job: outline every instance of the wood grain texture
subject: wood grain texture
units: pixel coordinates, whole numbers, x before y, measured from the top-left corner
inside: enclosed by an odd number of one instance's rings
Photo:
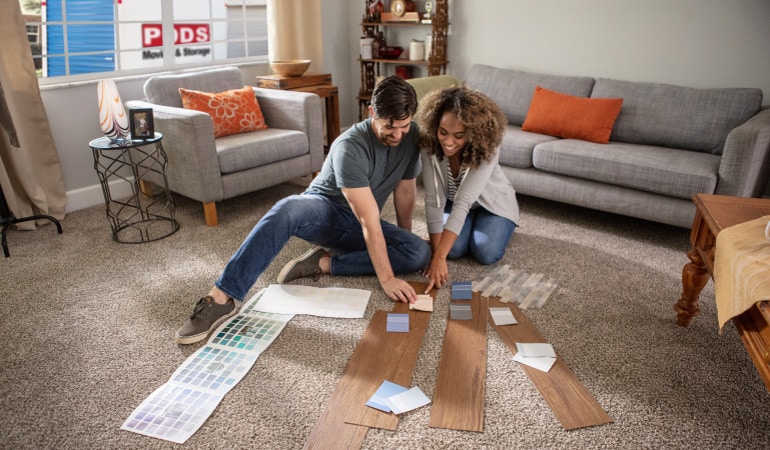
[[[388,311],[380,310],[375,312],[364,334],[351,357],[335,391],[326,406],[305,444],[304,449],[326,449],[333,448],[356,449],[361,447],[369,427],[373,427],[396,430],[399,418],[391,413],[386,413],[364,405],[383,381],[387,380],[403,386],[409,386],[416,361],[430,316],[428,312],[410,311],[406,303],[396,302],[391,312],[410,314],[410,331],[406,333],[385,332]],[[425,288],[425,283],[413,282],[412,284],[419,293]],[[435,297],[435,289],[430,294]]]
[[[565,430],[570,430],[613,422],[609,416],[557,353],[557,360],[549,372],[544,372],[520,363],[519,365],[532,381],[551,408]],[[515,304],[503,303],[492,297],[489,301],[489,307],[509,307],[519,324],[513,325],[497,326],[490,320],[492,326],[513,354],[517,353],[516,342],[529,343],[547,342],[530,321]]]
[[[487,320],[488,310],[486,297],[482,297],[479,292],[474,292],[470,301],[473,320],[453,320],[448,317],[436,384],[431,409],[429,427],[481,432],[484,428],[484,405],[487,353]]]

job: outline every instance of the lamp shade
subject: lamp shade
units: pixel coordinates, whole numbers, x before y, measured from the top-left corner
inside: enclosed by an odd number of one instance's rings
[[[128,136],[129,132],[129,119],[115,83],[113,79],[104,79],[98,82],[97,89],[99,117],[100,126],[104,134],[113,141],[122,140]]]

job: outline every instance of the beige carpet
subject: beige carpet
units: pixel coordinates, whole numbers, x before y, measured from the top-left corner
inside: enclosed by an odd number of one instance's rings
[[[559,281],[544,306],[524,311],[613,419],[615,423],[566,432],[491,327],[489,331],[485,429],[479,433],[429,428],[430,406],[402,415],[397,432],[370,429],[362,446],[367,449],[510,448],[765,448],[770,447],[770,396],[753,367],[732,325],[719,337],[712,282],[703,291],[700,314],[687,329],[676,326],[673,305],[680,295],[682,270],[688,245],[688,230],[522,197],[522,222],[502,262],[527,273],[541,273]],[[64,234],[58,236],[50,225],[33,232],[9,231],[11,257],[1,260],[4,310],[0,315],[2,335],[0,404],[1,448],[177,448],[181,446],[118,429],[129,414],[199,346],[177,346],[172,338],[199,296],[205,293],[235,248],[267,208],[283,196],[300,191],[306,179],[219,203],[220,227],[204,227],[201,205],[177,196],[180,231],[161,241],[137,245],[112,243],[102,206],[71,213],[63,222]],[[371,289],[372,296],[364,319],[335,319],[297,315],[184,448],[302,448],[375,310],[392,308],[373,277],[324,277],[316,285]],[[411,381],[430,397],[434,388],[447,312],[448,290],[441,290]],[[254,287],[253,293],[273,282],[283,264],[309,247],[306,243],[293,239]],[[489,270],[467,259],[451,263],[452,278],[467,281]],[[416,230],[424,234],[423,211],[418,208]]]

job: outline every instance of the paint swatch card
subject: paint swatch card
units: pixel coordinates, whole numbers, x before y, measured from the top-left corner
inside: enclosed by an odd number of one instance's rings
[[[294,315],[268,313],[256,311],[254,307],[261,293],[245,303],[238,314],[223,323],[211,336],[207,344],[189,356],[164,385],[157,389],[137,407],[122,425],[121,429],[182,444],[202,426],[229,390],[236,385],[251,368],[258,357],[276,338]]]
[[[409,315],[400,313],[387,313],[386,332],[409,332]]]
[[[385,402],[394,414],[401,414],[428,404],[432,401],[417,387],[413,387],[398,394],[385,398]]]
[[[548,343],[521,343],[517,342],[516,345],[518,354],[520,354],[524,357],[556,357],[556,355],[552,345]]]
[[[547,343],[517,343],[516,344],[518,352],[514,355],[513,360],[545,372],[548,372],[556,361],[556,355],[552,345]]]
[[[511,311],[509,307],[489,307],[489,311],[495,325],[499,326],[517,324],[517,322]]]
[[[387,398],[399,394],[408,390],[408,388],[399,385],[386,380],[385,379],[377,390],[365,404],[368,406],[387,412],[391,412],[391,408],[387,404]]]
[[[472,315],[471,304],[463,302],[455,303],[457,302],[453,302],[449,304],[450,310],[450,320],[472,320],[473,316]]]
[[[451,295],[453,300],[472,300],[472,282],[468,281],[463,281],[461,282],[452,282],[451,289],[452,293]]]
[[[409,308],[413,310],[416,310],[432,312],[433,310],[433,298],[429,295],[425,294],[417,295],[417,301],[414,303],[410,303]]]
[[[253,353],[217,348],[205,345],[188,358],[171,376],[171,381],[194,387],[216,391],[225,394],[242,379],[245,374],[249,371],[259,355]]]
[[[223,398],[224,394],[189,387],[173,383],[166,383],[154,392],[139,405],[122,425],[121,429],[182,444],[202,426]]]

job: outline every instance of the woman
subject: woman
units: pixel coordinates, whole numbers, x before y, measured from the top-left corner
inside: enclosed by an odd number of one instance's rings
[[[507,120],[500,108],[486,95],[466,87],[454,87],[428,93],[419,104],[416,120],[419,126],[426,214],[432,252],[432,258],[424,274],[430,281],[425,292],[435,287],[441,287],[449,278],[447,260],[460,258],[468,253],[481,264],[491,264],[501,259],[519,220],[519,211],[515,191],[499,165],[499,149]]]

